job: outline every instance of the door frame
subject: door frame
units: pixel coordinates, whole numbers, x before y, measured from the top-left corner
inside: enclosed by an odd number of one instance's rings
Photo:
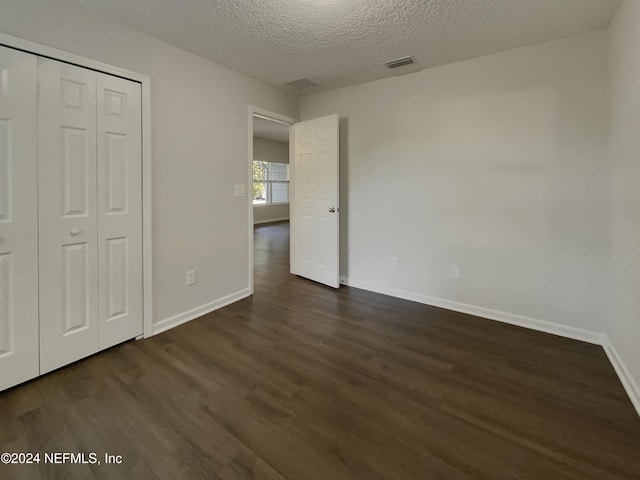
[[[291,126],[300,120],[295,118],[251,105],[249,105],[248,118],[248,157],[247,172],[248,180],[247,197],[249,225],[248,231],[249,241],[248,257],[249,261],[248,277],[250,294],[254,294],[254,224],[252,195],[248,193],[252,192],[253,180],[253,133],[254,125],[253,121],[254,115],[256,115],[279,122],[289,124],[289,170],[290,174],[289,185],[289,198],[290,220],[292,216],[293,206],[291,200],[294,189],[294,169],[291,162],[293,145],[292,130]],[[294,273],[291,258],[293,258],[294,246],[290,240],[290,265],[291,273]],[[294,225],[290,222],[290,238],[293,238],[293,231]]]
[[[137,338],[147,338],[153,335],[153,302],[152,269],[152,161],[151,122],[151,80],[149,76],[115,66],[99,61],[9,35],[0,32],[0,45],[25,52],[130,80],[141,84],[142,102],[142,196],[143,280],[143,335]]]

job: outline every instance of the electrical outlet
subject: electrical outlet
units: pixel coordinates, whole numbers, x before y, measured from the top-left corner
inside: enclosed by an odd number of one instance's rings
[[[399,266],[399,259],[397,256],[393,256],[391,259],[391,264],[392,268],[398,268]]]
[[[189,286],[193,285],[196,283],[195,270],[190,270],[192,271],[187,271],[186,276],[186,285]]]
[[[460,267],[455,265],[451,265],[453,266],[450,266],[450,277],[453,279],[459,279],[460,277]]]

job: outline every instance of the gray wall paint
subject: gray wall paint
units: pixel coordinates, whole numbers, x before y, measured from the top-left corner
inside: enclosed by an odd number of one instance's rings
[[[234,184],[247,184],[248,106],[254,105],[286,115],[297,116],[299,103],[296,97],[103,17],[98,16],[67,0],[3,0],[0,4],[0,31],[63,50],[132,70],[151,76],[152,99],[153,197],[153,249],[154,319],[156,324],[167,318],[210,303],[228,295],[248,288],[248,232],[249,218],[246,198],[234,198]],[[197,285],[185,286],[185,271],[197,269]]]
[[[288,220],[290,217],[289,203],[285,204],[263,205],[254,205],[253,209],[254,213],[254,224],[268,223],[270,222]]]
[[[342,120],[342,177],[341,193],[342,273],[350,282],[381,291],[403,292],[412,298],[433,297],[602,333],[606,309],[602,299],[608,287],[609,166],[606,160],[607,104],[606,99],[606,35],[602,31],[474,59],[417,73],[303,97],[301,101],[302,120],[338,112]],[[450,266],[460,266],[460,280],[450,278]],[[399,268],[392,268],[392,256],[399,256]]]
[[[253,137],[253,142],[254,160],[289,164],[289,144],[286,142],[282,142],[274,140],[257,137]]]
[[[606,316],[608,335],[636,383],[636,392],[640,393],[640,316],[640,98],[640,1],[626,1],[617,13],[609,28],[610,42],[610,74],[611,122],[610,149],[613,171],[612,232],[612,263],[611,314]]]

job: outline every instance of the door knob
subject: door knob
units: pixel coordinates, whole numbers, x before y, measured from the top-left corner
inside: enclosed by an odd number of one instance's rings
[[[332,207],[328,209],[329,213],[335,213],[336,211],[335,207]]]
[[[80,230],[77,228],[73,228],[70,232],[70,236],[74,237],[80,234]]]

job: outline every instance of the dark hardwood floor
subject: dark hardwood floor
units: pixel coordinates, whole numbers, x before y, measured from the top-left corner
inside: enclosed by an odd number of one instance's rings
[[[121,465],[0,465],[0,478],[207,479],[331,480],[474,479],[640,479],[640,421],[601,347],[345,287],[337,291],[288,275],[288,224],[277,224],[256,228],[255,296],[147,340],[126,343],[0,395],[0,452],[93,452],[123,456]]]

